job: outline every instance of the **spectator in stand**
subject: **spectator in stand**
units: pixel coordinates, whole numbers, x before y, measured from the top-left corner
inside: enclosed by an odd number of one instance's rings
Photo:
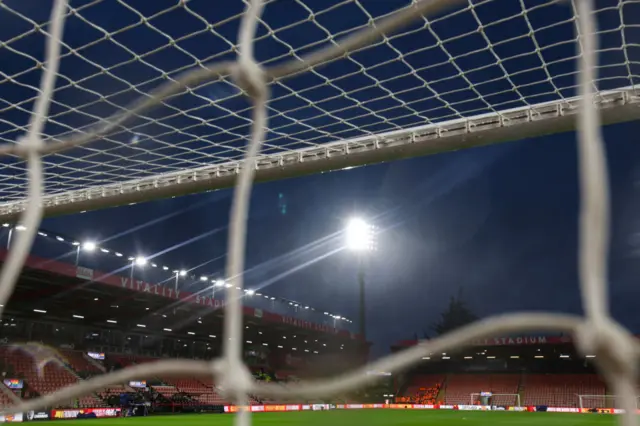
[[[432,387],[426,388],[421,388],[417,391],[415,395],[411,396],[397,397],[396,400],[397,403],[402,403],[428,405],[435,405],[438,394],[440,390],[440,384],[437,384]]]

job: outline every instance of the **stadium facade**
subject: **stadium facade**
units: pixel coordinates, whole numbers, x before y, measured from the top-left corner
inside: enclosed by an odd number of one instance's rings
[[[167,357],[210,359],[221,354],[224,292],[215,276],[205,277],[156,264],[149,258],[147,267],[136,264],[136,257],[95,246],[92,254],[82,252],[75,240],[43,232],[27,261],[16,290],[6,308],[1,328],[0,365],[4,378],[0,398],[3,405],[14,403],[13,397],[31,398],[104,372]],[[251,397],[252,411],[297,411],[338,408],[450,409],[561,410],[574,412],[595,410],[615,412],[618,400],[595,373],[589,356],[585,359],[577,355],[570,336],[529,335],[500,336],[478,341],[457,353],[425,354],[423,363],[400,373],[369,371],[378,378],[372,385],[346,395],[319,401],[274,401]],[[290,381],[335,375],[363,365],[369,357],[369,344],[352,331],[353,323],[347,319],[257,291],[244,296],[244,359],[258,380]],[[36,413],[22,413],[23,420],[117,416],[137,406],[137,414],[204,411],[236,412],[211,377],[140,377],[137,381],[119,384],[80,399]],[[400,341],[390,349],[396,352],[418,344],[418,340]],[[7,256],[7,250],[0,250],[0,261]],[[3,233],[8,243],[10,228]]]

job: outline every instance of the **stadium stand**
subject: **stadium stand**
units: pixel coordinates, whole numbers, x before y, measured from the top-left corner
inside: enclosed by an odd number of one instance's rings
[[[435,404],[445,379],[445,375],[417,375],[412,377],[411,377],[406,389],[403,393],[404,394],[395,399],[397,402],[402,403],[430,404]]]
[[[34,395],[51,393],[58,389],[68,386],[81,379],[62,366],[52,363],[46,364],[39,373],[32,358],[28,355],[5,346],[0,346],[0,357],[5,365],[11,366],[17,376],[23,378],[29,385],[31,391]],[[88,395],[75,401],[71,401],[66,405],[81,407],[99,407],[104,406],[104,402],[99,398],[94,395]]]
[[[0,406],[8,406],[13,404],[13,403],[12,399],[3,392],[0,392]],[[0,384],[0,386],[4,386],[7,387],[3,384]]]
[[[82,352],[71,350],[61,350],[60,352],[63,357],[67,360],[70,367],[77,373],[99,374],[103,372],[95,365],[91,363],[86,359],[84,357]]]
[[[183,393],[189,395],[195,399],[195,400],[207,405],[221,405],[227,403],[227,402],[219,393],[212,380],[210,379],[184,378],[178,379],[160,378],[162,382],[171,386],[165,387],[154,387],[157,391],[168,397],[172,396],[176,393]]]
[[[70,297],[51,297],[44,299],[41,306],[47,315],[31,315],[33,294],[41,286],[41,276],[48,277],[48,289],[52,294],[68,292],[70,280],[82,281],[74,275],[64,277],[52,272],[26,270],[8,307],[15,313],[4,325],[0,353],[0,367],[6,379],[24,380],[24,388],[9,390],[24,399],[47,393],[105,371],[176,356],[207,360],[220,354],[223,323],[215,309],[204,309],[194,317],[192,306],[167,309],[174,301],[157,295],[137,292],[119,285],[103,286],[97,282],[89,293],[84,286],[74,287]],[[380,383],[353,392],[315,401],[262,399],[251,396],[251,403],[381,403],[397,394],[396,401],[402,403],[466,405],[473,402],[470,394],[489,391],[495,394],[489,404],[507,406],[516,405],[519,394],[521,405],[575,407],[579,405],[578,395],[606,395],[605,386],[595,373],[591,360],[585,360],[576,354],[569,336],[528,335],[497,337],[481,341],[459,353],[444,357],[434,356],[405,373],[370,372],[379,376]],[[281,318],[276,323],[268,322],[264,311],[259,311],[261,316],[251,315],[246,318],[244,355],[248,360],[255,379],[275,382],[284,387],[300,379],[331,376],[365,363],[370,347],[354,335],[313,323],[273,314],[269,318]],[[198,411],[220,412],[227,402],[211,377],[139,377],[146,384],[132,388],[126,384],[106,387],[92,395],[56,408],[119,406],[124,393],[137,402],[151,403],[153,411],[173,412]],[[9,350],[9,345],[29,341],[37,351],[41,347],[53,348],[63,366],[49,363],[39,375],[32,357],[22,350]],[[68,323],[69,311],[87,306],[84,322]],[[392,346],[391,350],[403,350],[420,342],[410,339]],[[607,406],[604,396],[601,401],[589,397],[589,404]],[[166,329],[175,324],[187,324],[185,331]],[[8,404],[8,396],[0,391],[0,403]],[[99,360],[89,357],[89,352],[105,355]]]
[[[577,395],[605,395],[605,384],[599,377],[593,374],[534,374],[525,376],[524,381],[524,399],[523,403],[526,405],[542,405],[568,407],[578,407],[579,403]],[[606,405],[604,396],[600,401],[591,399],[591,402],[596,403],[598,407],[605,407]]]
[[[483,391],[490,392],[494,394],[510,394],[515,396],[496,395],[492,399],[492,404],[497,405],[516,405],[516,399],[515,394],[517,394],[520,381],[520,375],[504,374],[496,374],[492,375],[488,374],[464,374],[460,375],[453,375],[448,378],[445,391],[445,402],[448,404],[471,404],[471,394]]]

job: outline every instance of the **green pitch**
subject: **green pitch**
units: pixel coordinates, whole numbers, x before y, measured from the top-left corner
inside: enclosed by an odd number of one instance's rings
[[[457,426],[608,426],[617,424],[617,416],[592,414],[546,413],[446,411],[356,410],[333,410],[324,412],[266,413],[256,413],[252,415],[254,426]],[[233,414],[204,414],[202,415],[185,415],[151,416],[143,418],[131,418],[52,421],[57,426],[119,426],[123,425],[132,426],[233,426]]]

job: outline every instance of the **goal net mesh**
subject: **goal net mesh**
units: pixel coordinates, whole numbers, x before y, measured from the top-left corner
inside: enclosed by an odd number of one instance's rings
[[[622,398],[616,395],[578,395],[579,408],[584,409],[611,408],[620,409],[624,408],[623,405]],[[640,396],[634,396],[636,403],[636,408],[640,408],[638,405]]]
[[[225,315],[225,346],[222,358],[211,362],[183,360],[136,366],[86,381],[11,408],[23,412],[82,395],[108,385],[158,374],[212,374],[234,404],[246,405],[248,395],[313,398],[362,386],[371,379],[364,369],[322,382],[284,387],[253,382],[241,358],[242,326],[241,297],[247,210],[253,177],[266,160],[281,166],[317,157],[328,164],[333,153],[357,151],[361,141],[364,149],[377,150],[386,135],[435,125],[435,139],[450,131],[471,133],[474,118],[498,117],[493,126],[499,129],[513,123],[508,112],[523,111],[513,133],[539,118],[540,105],[550,106],[553,116],[570,115],[578,130],[581,195],[579,265],[585,317],[540,313],[493,317],[375,363],[367,368],[390,372],[420,360],[425,353],[446,351],[482,337],[519,331],[558,330],[574,332],[581,352],[597,354],[598,367],[629,413],[621,421],[633,426],[637,344],[630,334],[610,318],[607,298],[608,190],[599,113],[608,103],[636,103],[640,3],[629,1],[461,0],[368,1],[246,0],[242,2],[181,1],[54,1],[52,8],[36,7],[30,2],[0,1],[0,52],[2,87],[0,111],[1,163],[0,195],[26,229],[18,234],[0,277],[0,307],[7,303],[50,197],[65,194],[72,201],[90,187],[99,193],[146,192],[145,179],[151,179],[150,194],[160,186],[202,179],[201,170],[231,175],[236,184],[232,209],[226,274],[230,283]],[[250,413],[239,410],[237,424],[248,425]],[[404,144],[417,142],[416,131]],[[621,94],[612,101],[607,96],[611,92]]]
[[[406,26],[341,54],[320,59],[318,66],[275,79],[270,86],[271,96],[266,106],[271,120],[261,154],[288,163],[328,156],[342,154],[344,141],[354,141],[346,148],[356,152],[364,140],[381,140],[381,135],[489,114],[499,116],[507,110],[567,101],[577,95],[577,60],[580,54],[575,3],[554,0],[474,0],[418,15]],[[149,97],[160,84],[176,82],[185,71],[205,68],[208,64],[234,59],[237,51],[237,34],[246,2],[237,1],[213,8],[207,0],[141,2],[140,1],[72,1],[65,12],[67,30],[61,43],[60,68],[43,137],[46,141],[94,131],[96,125],[109,123],[111,115],[131,112],[132,102]],[[44,157],[46,192],[58,202],[76,200],[93,187],[92,198],[105,197],[105,189],[122,193],[122,183],[139,190],[139,183],[177,174],[184,181],[200,178],[184,170],[213,170],[217,173],[235,172],[246,151],[252,111],[236,81],[227,74],[197,82],[166,97],[152,110],[138,112],[93,143]],[[329,0],[318,3],[303,0],[271,0],[256,24],[255,60],[265,67],[302,60],[306,55],[334,46],[359,30],[379,28],[380,19],[399,11],[411,11],[417,2],[408,0],[383,1]],[[34,100],[39,96],[38,80],[43,67],[42,47],[49,36],[48,11],[15,0],[0,2],[0,14],[5,24],[0,32],[3,90],[0,99],[0,140],[11,145],[26,129]],[[636,86],[639,73],[640,6],[636,1],[598,1],[599,64],[592,85],[597,91],[623,91]],[[23,200],[28,180],[19,157],[8,157],[1,164],[0,194],[4,202]],[[173,179],[159,184],[175,185]]]

